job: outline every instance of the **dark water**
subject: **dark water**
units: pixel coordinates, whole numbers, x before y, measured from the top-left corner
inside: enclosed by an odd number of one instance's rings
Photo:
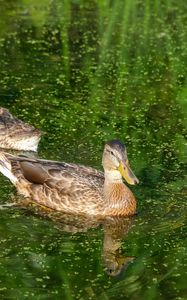
[[[1,208],[0,213],[0,299],[131,299],[135,300],[156,299],[187,299],[187,225],[186,202],[187,198],[186,175],[187,81],[186,83],[187,51],[187,2],[183,0],[175,1],[143,1],[139,0],[95,1],[80,1],[76,0],[52,1],[47,0],[35,1],[0,1],[0,105],[9,108],[13,114],[46,132],[39,147],[39,155],[44,158],[81,163],[101,169],[101,158],[104,141],[117,137],[126,143],[132,168],[140,181],[140,185],[132,188],[138,200],[138,215],[132,220],[111,220],[98,224],[90,220],[71,220],[66,216],[47,216],[30,208],[8,207],[15,199],[15,190],[4,176],[0,177]]]

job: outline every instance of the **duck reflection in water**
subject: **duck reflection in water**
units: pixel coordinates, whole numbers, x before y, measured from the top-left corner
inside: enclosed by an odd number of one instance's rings
[[[86,232],[90,229],[100,227],[102,228],[104,233],[102,250],[101,257],[102,263],[106,273],[110,276],[115,277],[122,276],[129,265],[131,263],[135,260],[136,256],[128,256],[122,253],[121,245],[124,239],[133,225],[135,218],[134,216],[123,218],[125,217],[108,217],[103,219],[89,218],[85,215],[76,215],[78,216],[57,212],[50,210],[46,211],[46,208],[39,206],[36,204],[27,203],[27,208],[25,205],[25,199],[20,205],[26,209],[26,213],[32,213],[37,216],[50,220],[57,228],[59,230],[73,234],[82,232]]]
[[[133,257],[124,257],[120,255],[121,242],[123,238],[127,233],[131,225],[132,221],[131,217],[136,214],[136,200],[133,194],[127,186],[123,183],[122,177],[130,184],[134,185],[138,183],[138,180],[132,171],[129,165],[126,148],[124,144],[117,140],[113,140],[106,143],[103,150],[102,163],[104,169],[104,173],[93,168],[75,164],[39,159],[33,159],[25,157],[14,156],[4,152],[0,152],[0,171],[14,184],[17,189],[19,194],[25,196],[25,201],[31,201],[43,209],[64,231],[68,231],[72,233],[79,231],[84,231],[102,224],[104,230],[103,251],[102,255],[104,264],[106,267],[107,273],[113,276],[120,274],[121,270],[131,261],[133,261]],[[63,214],[69,214],[68,218]]]
[[[134,256],[127,256],[123,254],[122,255],[121,248],[122,242],[124,238],[128,233],[133,224],[134,217],[125,218],[113,217],[112,218],[106,219],[103,222],[104,235],[103,242],[102,257],[104,266],[105,266],[106,273],[111,276],[118,276],[123,274],[128,266],[128,265],[134,261],[136,257]]]

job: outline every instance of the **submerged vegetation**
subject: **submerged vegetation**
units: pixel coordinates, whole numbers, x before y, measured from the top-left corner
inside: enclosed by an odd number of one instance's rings
[[[186,275],[187,269],[186,258],[186,197],[185,176],[187,159],[186,150],[187,121],[186,117],[187,109],[187,1],[139,0],[59,0],[55,1],[45,0],[10,0],[0,2],[0,105],[9,108],[13,114],[47,132],[40,145],[39,156],[51,159],[83,163],[101,168],[101,155],[104,141],[115,138],[122,140],[126,143],[130,160],[137,175],[141,180],[140,186],[135,189],[140,213],[122,246],[122,251],[136,258],[121,278],[111,279],[104,274],[101,260],[103,230],[93,228],[86,233],[74,234],[56,230],[53,222],[32,216],[15,209],[3,210],[0,219],[1,237],[0,296],[10,299],[46,299],[48,295],[57,299],[101,299],[186,299]],[[13,190],[2,176],[0,191],[2,202],[7,200]]]
[[[142,156],[137,158],[137,151],[143,151],[145,161],[156,159],[155,163],[171,161],[170,153],[172,157],[184,161],[184,156],[180,155],[184,152],[184,138],[186,127],[183,116],[186,108],[186,63],[187,59],[186,40],[186,1],[179,1],[177,5],[175,1],[120,1],[61,1],[51,2],[47,0],[43,0],[39,2],[35,1],[13,1],[3,5],[1,32],[1,60],[3,65],[1,69],[1,94],[2,102],[14,105],[14,111],[18,106],[21,114],[22,109],[34,111],[45,117],[46,111],[52,115],[56,113],[55,124],[50,124],[53,130],[59,130],[67,135],[76,140],[81,137],[81,143],[92,138],[92,142],[107,140],[114,135],[122,137],[129,144],[132,140],[137,159],[142,161]],[[45,118],[43,122],[47,128],[48,122]],[[155,152],[156,147],[157,155],[149,153]],[[90,130],[83,130],[88,126]],[[176,137],[171,140],[171,135]]]

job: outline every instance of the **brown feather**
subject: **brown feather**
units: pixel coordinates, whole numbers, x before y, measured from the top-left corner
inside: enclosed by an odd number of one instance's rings
[[[17,157],[6,153],[2,153],[11,167],[11,174],[18,179],[15,184],[19,193],[29,197],[41,205],[60,211],[76,214],[85,214],[101,216],[126,216],[136,214],[136,201],[132,193],[120,178],[120,174],[114,167],[114,173],[111,169],[113,160],[113,156],[108,150],[104,155],[108,156],[105,161],[110,161],[110,170],[106,178],[102,172],[90,167],[60,162],[22,157]],[[123,155],[121,153],[117,153],[117,156]]]
[[[42,132],[29,124],[23,122],[12,115],[11,114],[8,110],[2,107],[0,107],[0,144],[1,148],[20,150],[28,150],[36,151],[37,149],[38,144],[42,134]]]
[[[20,162],[20,166],[22,170],[23,174],[23,175],[29,182],[34,183],[40,184],[44,184],[44,183],[49,177],[47,172],[38,164],[34,164],[30,162],[25,161],[21,161],[23,162]]]

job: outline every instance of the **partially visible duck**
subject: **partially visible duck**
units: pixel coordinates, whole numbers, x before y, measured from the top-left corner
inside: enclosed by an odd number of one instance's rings
[[[18,119],[11,114],[6,108],[0,107],[0,148],[19,150],[32,151],[37,151],[38,144],[42,134],[40,130],[36,129],[32,126]]]

